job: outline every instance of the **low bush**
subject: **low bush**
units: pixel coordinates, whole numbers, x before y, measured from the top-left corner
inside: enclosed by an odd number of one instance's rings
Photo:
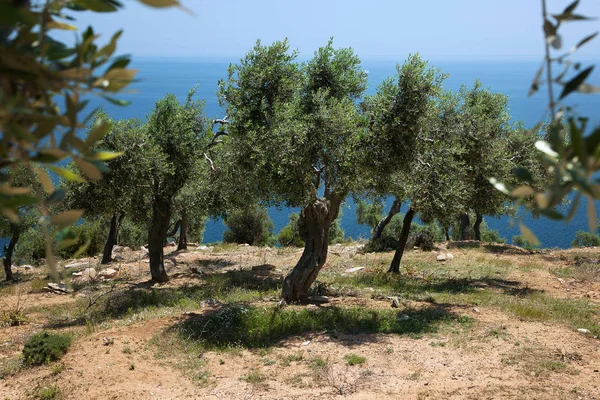
[[[47,332],[43,332],[34,335],[26,342],[22,351],[25,365],[28,366],[40,365],[46,363],[59,360],[66,352],[71,343],[71,337],[66,335],[58,334],[51,334]]]
[[[571,245],[573,247],[593,247],[600,246],[600,236],[586,231],[577,231],[576,236]]]
[[[273,234],[273,223],[271,219],[267,214],[267,210],[259,206],[255,206],[242,210],[236,210],[231,212],[224,222],[228,229],[223,233],[223,242],[230,243],[248,244],[256,246],[263,246],[271,243]]]

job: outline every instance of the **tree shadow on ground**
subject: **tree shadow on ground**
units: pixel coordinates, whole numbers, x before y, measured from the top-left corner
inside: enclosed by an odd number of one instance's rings
[[[523,294],[523,288],[521,282],[513,280],[483,277],[481,278],[428,278],[413,276],[397,275],[393,275],[385,273],[363,273],[349,278],[345,277],[338,279],[336,283],[360,287],[369,287],[389,290],[390,294],[400,294],[421,295],[426,293],[457,294],[464,294],[473,293],[482,289],[489,289],[501,292],[505,294]],[[535,289],[527,289],[529,294]],[[542,293],[543,290],[536,290]]]
[[[230,301],[229,296],[236,293],[242,299],[245,292],[250,294],[244,297],[253,298],[269,295],[274,290],[281,290],[281,278],[277,276],[258,275],[249,271],[229,271],[225,273],[203,274],[200,282],[196,281],[193,285],[176,286],[158,285],[151,281],[142,282],[115,291],[104,296],[91,307],[80,317],[72,319],[67,322],[60,322],[60,327],[53,322],[46,328],[54,328],[81,325],[90,320],[99,323],[112,319],[118,319],[149,309],[176,307],[187,308],[200,307],[203,300],[212,299],[223,301]],[[103,294],[101,290],[91,296],[99,296]]]
[[[401,310],[330,307],[322,307],[317,309],[297,308],[263,308],[237,304],[221,307],[216,311],[192,315],[183,321],[171,326],[167,331],[176,333],[183,340],[195,342],[208,349],[219,349],[237,346],[256,348],[272,346],[291,336],[317,332],[329,334],[333,340],[344,342],[347,346],[357,345],[365,342],[378,340],[375,335],[347,336],[361,334],[398,334],[414,336],[436,332],[441,324],[470,322],[470,319],[454,314],[448,305],[429,305],[419,308],[409,308]]]

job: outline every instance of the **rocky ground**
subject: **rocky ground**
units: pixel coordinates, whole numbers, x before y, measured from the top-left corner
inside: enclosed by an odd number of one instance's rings
[[[100,267],[96,258],[60,262],[65,286],[53,286],[45,267],[17,268],[18,283],[0,285],[0,399],[53,398],[80,399],[260,399],[450,399],[541,399],[600,399],[600,249],[528,252],[511,246],[468,243],[441,244],[434,252],[411,251],[404,258],[400,277],[390,277],[384,272],[393,254],[361,254],[359,243],[333,246],[313,292],[313,304],[279,306],[281,279],[299,257],[301,249],[258,248],[247,246],[192,247],[182,253],[166,247],[169,283],[152,286],[145,252],[117,249],[114,263]],[[20,357],[24,342],[33,334],[44,330],[73,334],[74,342],[60,362],[23,369]],[[252,326],[252,319],[242,319],[248,336],[262,342],[249,342],[242,335],[235,342],[215,344],[214,337],[228,334],[204,323],[212,316],[225,316],[233,306],[250,315],[271,315],[260,324],[269,326],[269,335],[256,334],[265,327]],[[298,328],[301,318],[312,318],[312,329]],[[354,313],[374,316],[371,323],[359,315],[353,323]],[[326,320],[343,314],[337,323]],[[389,315],[395,328],[388,330]],[[190,325],[203,333],[186,330]]]

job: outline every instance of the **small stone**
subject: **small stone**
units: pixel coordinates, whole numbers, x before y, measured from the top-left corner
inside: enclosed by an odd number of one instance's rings
[[[451,253],[446,253],[446,258],[447,260],[451,260],[454,259],[454,255]]]
[[[587,329],[583,328],[580,328],[576,330],[579,332],[584,334],[588,334],[591,332]]]
[[[561,278],[557,278],[557,279],[560,283],[565,284],[565,280]]]
[[[74,291],[73,290],[69,288],[63,283],[57,283],[49,282],[45,288],[45,290],[49,291],[56,294],[66,294],[71,293]]]
[[[32,270],[34,267],[30,265],[24,265],[20,267],[27,270]]]
[[[262,265],[252,266],[252,271],[270,271],[275,269],[275,266],[268,264],[264,264]]]
[[[324,303],[329,303],[330,299],[326,296],[312,296],[308,298],[309,302],[317,303],[321,304]]]
[[[410,319],[410,316],[406,314],[401,314],[403,315],[398,316],[398,320],[401,321],[406,321]]]
[[[106,337],[103,337],[102,339],[104,347],[105,346],[113,345],[114,343],[114,339]]]
[[[347,273],[352,273],[357,272],[363,269],[365,269],[365,267],[353,267],[355,268],[350,268],[345,271]]]
[[[400,305],[398,297],[394,297],[393,296],[392,301],[391,307],[394,308],[399,308]]]
[[[118,246],[114,246],[112,252],[115,254],[119,254],[130,251],[132,250],[129,247],[125,246],[120,246],[116,245]]]
[[[302,346],[307,346],[309,345],[311,341],[309,340],[308,340],[304,342],[303,341]]]
[[[439,261],[446,261],[447,257],[446,254],[438,254],[436,258],[438,262]]]
[[[282,308],[286,306],[287,304],[285,300],[283,299],[281,299],[278,304],[278,308]]]
[[[205,251],[210,250],[210,248],[209,247],[205,245],[202,245],[198,247],[198,250]]]
[[[94,279],[97,277],[98,273],[95,268],[87,268],[82,271],[82,277],[86,279]]]
[[[108,268],[103,270],[98,274],[101,276],[107,278],[111,278],[115,277],[118,273],[118,272],[116,269],[112,268]]]
[[[149,253],[148,249],[144,246],[142,246],[144,245],[140,246],[140,250],[142,253],[143,254],[147,254]]]
[[[88,263],[72,263],[65,265],[64,269],[82,268],[80,267],[88,266]]]
[[[473,308],[472,310],[476,313],[480,313],[480,310],[478,308],[474,307]]]

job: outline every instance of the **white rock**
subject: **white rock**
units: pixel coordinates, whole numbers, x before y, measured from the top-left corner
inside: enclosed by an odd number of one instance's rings
[[[353,267],[355,268],[350,268],[345,271],[347,273],[353,273],[359,271],[363,269],[365,269],[365,267]]]
[[[116,269],[112,268],[108,268],[103,270],[98,274],[101,276],[107,278],[111,278],[115,277],[118,273],[118,272]]]
[[[65,265],[65,269],[81,268],[82,267],[90,265],[88,263],[84,263],[80,262],[81,263],[72,263]]]
[[[32,270],[34,267],[31,265],[22,265],[24,266],[19,266],[22,268],[28,270]]]
[[[114,246],[112,251],[114,254],[118,254],[126,252],[131,250],[129,247],[125,246],[120,246],[116,245],[118,246]]]
[[[590,333],[590,331],[584,328],[580,328],[576,330],[581,333],[586,334]]]
[[[95,268],[87,268],[82,271],[82,277],[86,279],[94,279],[97,277],[98,273]]]
[[[447,260],[451,260],[454,259],[454,255],[451,253],[446,253],[446,258]]]
[[[446,261],[447,257],[446,258],[446,254],[438,254],[436,258],[438,262],[439,261]]]
[[[410,316],[406,314],[401,314],[403,315],[398,316],[398,320],[401,321],[406,321],[410,319]]]
[[[140,248],[140,249],[143,255],[144,254],[148,254],[149,252],[147,248],[142,245]]]
[[[309,345],[311,341],[309,340],[308,340],[304,342],[303,341],[302,346],[307,346]]]
[[[473,308],[472,310],[476,313],[480,313],[480,310],[478,308],[474,307]]]
[[[198,247],[198,250],[205,251],[212,249],[210,248],[209,247],[205,245],[202,245]]]
[[[49,282],[46,287],[45,290],[55,293],[60,294],[65,294],[73,292],[73,290],[69,288],[63,283],[57,283]]]

